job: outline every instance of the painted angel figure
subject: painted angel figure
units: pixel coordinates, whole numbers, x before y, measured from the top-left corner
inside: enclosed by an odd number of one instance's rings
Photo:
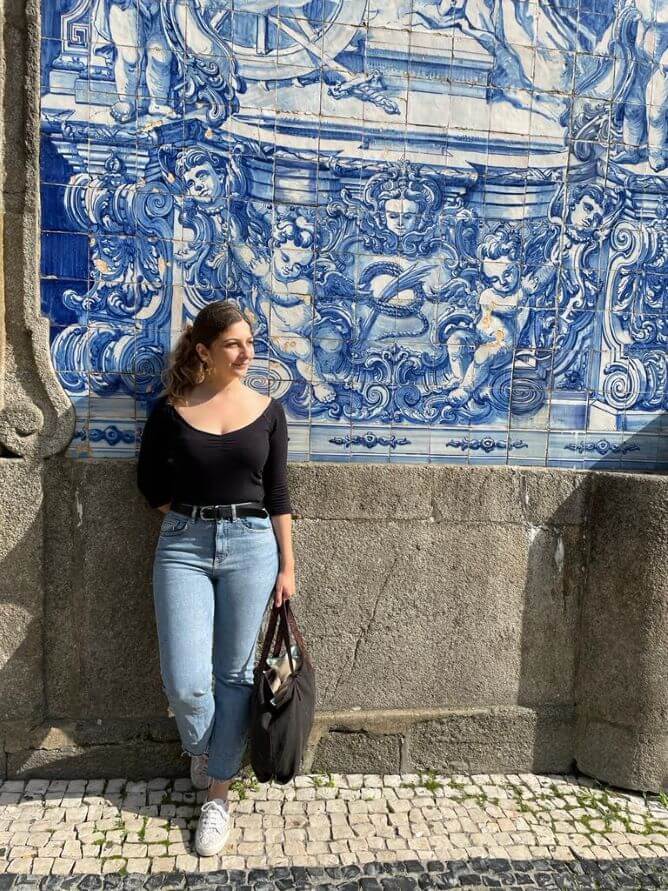
[[[91,15],[91,51],[93,56],[114,54],[113,69],[118,98],[111,108],[111,115],[120,123],[127,123],[135,117],[141,76],[144,70],[149,101],[148,114],[166,117],[174,117],[174,112],[168,103],[173,55],[164,27],[159,0],[94,0]]]
[[[136,114],[141,80],[144,75],[149,99],[148,114],[173,118],[177,114],[170,105],[173,63],[178,67],[179,93],[191,102],[202,102],[207,108],[207,120],[214,125],[220,124],[239,107],[236,94],[245,90],[245,84],[238,74],[238,67],[230,46],[219,36],[206,17],[210,11],[209,0],[93,0],[91,19],[91,49],[93,57],[113,55],[114,78],[118,97],[111,110],[112,116],[121,123],[129,122]]]
[[[478,252],[483,280],[486,285],[479,296],[480,315],[473,330],[457,330],[448,337],[447,346],[451,369],[449,402],[457,406],[465,404],[487,379],[492,368],[511,361],[520,334],[527,320],[530,309],[527,305],[529,296],[535,289],[534,283],[529,287],[523,278],[521,264],[521,244],[519,234],[506,224],[501,224],[494,233],[490,233],[482,240]]]
[[[643,156],[642,147],[646,145],[649,165],[656,173],[668,168],[668,4],[659,0],[636,0],[633,6],[637,20],[635,32],[634,61],[631,78],[625,90],[618,98],[623,117],[623,130],[624,148],[615,158],[618,162],[637,163]]]
[[[259,302],[269,323],[269,337],[278,350],[292,358],[300,375],[311,384],[315,398],[321,402],[332,402],[336,396],[336,390],[325,378],[314,361],[312,336],[314,327],[321,318],[313,303],[314,264],[316,255],[316,233],[314,221],[302,208],[291,207],[279,212],[272,225],[267,250],[259,249],[248,240],[244,244],[231,245],[231,250],[239,266],[249,272],[259,286]]]

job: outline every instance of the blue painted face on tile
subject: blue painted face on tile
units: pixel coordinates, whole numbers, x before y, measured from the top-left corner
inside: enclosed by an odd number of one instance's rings
[[[293,431],[294,456],[306,460],[383,460],[534,464],[652,471],[666,469],[668,377],[668,95],[662,86],[668,58],[668,10],[651,0],[572,5],[522,0],[251,0],[241,5],[215,0],[42,0],[42,307],[52,322],[51,357],[80,418],[69,454],[84,457],[136,453],[135,417],[144,415],[161,386],[160,374],[183,324],[210,300],[230,298],[255,315],[255,359],[266,361],[272,394],[283,401]]]
[[[415,202],[404,198],[402,199],[388,199],[385,203],[385,220],[387,229],[399,236],[402,236],[415,230],[418,223],[419,205]]]

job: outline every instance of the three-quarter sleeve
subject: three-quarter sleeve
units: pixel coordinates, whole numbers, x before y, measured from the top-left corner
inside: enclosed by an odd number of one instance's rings
[[[288,487],[287,472],[288,434],[287,420],[283,406],[280,402],[275,402],[276,407],[269,436],[269,453],[263,471],[263,481],[265,496],[265,505],[270,515],[291,514],[292,510]]]
[[[150,507],[155,508],[163,505],[171,500],[171,482],[169,470],[169,433],[168,420],[159,401],[153,408],[145,422],[142,434],[137,464],[137,485]]]

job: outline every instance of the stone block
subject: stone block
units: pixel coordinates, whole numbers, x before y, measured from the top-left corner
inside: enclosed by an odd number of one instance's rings
[[[668,788],[668,577],[668,498],[665,478],[642,475],[608,474],[596,478],[592,496],[591,553],[579,632],[580,663],[577,683],[578,733],[575,753],[579,770],[621,787],[655,791]]]
[[[377,734],[361,732],[344,732],[333,731],[321,737],[315,752],[310,770],[315,773],[333,771],[350,772],[354,770],[366,773],[393,773],[399,769],[401,744],[401,737],[395,734]]]
[[[454,524],[469,524],[490,523],[561,526],[566,525],[579,525],[584,521],[588,480],[586,473],[541,468],[491,467],[462,467],[438,466],[433,468],[433,512],[437,521]]]
[[[427,519],[431,512],[431,489],[432,467],[416,464],[398,464],[394,465],[354,463],[339,464],[334,462],[303,463],[291,467],[289,482],[295,514],[315,520],[410,519]]]
[[[510,708],[491,707],[487,709],[461,709],[434,720],[419,721],[411,725],[407,743],[407,770],[433,770],[440,773],[539,772],[566,772],[571,768],[574,726],[574,710],[570,707],[547,708],[543,711],[520,707]]]
[[[139,780],[154,777],[185,777],[189,775],[189,760],[181,755],[181,745],[140,742],[136,744],[128,739],[123,746],[106,746],[71,747],[63,749],[28,749],[7,755],[7,776],[24,778],[37,777],[50,779],[90,777],[112,778],[121,777]]]
[[[532,529],[513,525],[452,525],[424,522],[310,520],[301,521],[295,533],[299,585],[292,605],[318,669],[317,705],[324,709],[414,707],[571,702],[574,693],[575,631],[585,555],[584,541],[578,527]]]
[[[134,462],[106,461],[89,464],[64,460],[49,462],[49,505],[54,504],[55,510],[47,516],[47,539],[49,546],[48,602],[53,631],[48,640],[50,701],[55,712],[71,713],[75,706],[99,717],[128,718],[167,714],[168,704],[162,688],[151,582],[151,567],[160,521],[158,513],[143,506],[136,491]]]

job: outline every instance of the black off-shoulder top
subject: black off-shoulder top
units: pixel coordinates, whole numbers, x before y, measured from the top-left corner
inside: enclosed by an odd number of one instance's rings
[[[287,422],[283,405],[273,398],[259,417],[242,428],[222,434],[210,433],[191,426],[167,400],[164,394],[157,399],[144,424],[137,464],[137,485],[150,507],[159,507],[171,501],[182,501],[193,505],[225,504],[252,501],[263,502],[270,516],[292,513],[287,481]]]

